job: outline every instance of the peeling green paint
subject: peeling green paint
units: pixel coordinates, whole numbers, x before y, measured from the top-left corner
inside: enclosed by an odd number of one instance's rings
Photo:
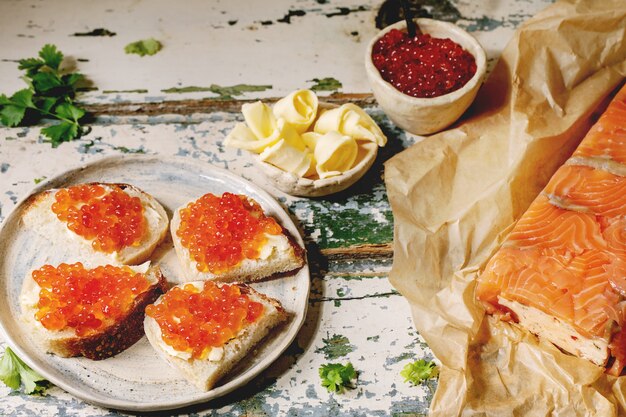
[[[393,215],[387,200],[384,185],[380,184],[368,191],[361,189],[363,193],[336,201],[307,199],[293,201],[290,205],[290,210],[297,213],[302,211],[310,215],[297,216],[305,220],[301,222],[305,228],[306,236],[315,236],[315,241],[320,248],[334,248],[345,247],[363,244],[376,244],[393,242]],[[352,191],[356,192],[359,188],[371,186],[371,182],[363,181],[352,186]],[[371,169],[367,175],[377,175]]]
[[[369,7],[363,6],[359,6],[354,8],[344,7],[337,7],[338,10],[335,12],[325,14],[325,16],[329,18],[337,16],[346,16],[352,13],[357,12],[362,12],[370,10]]]
[[[387,359],[385,364],[388,366],[399,362],[405,360],[414,358],[414,354],[409,352],[405,352],[397,356],[388,358]]]
[[[481,18],[475,19],[467,19],[470,20],[470,24],[461,25],[464,29],[470,32],[477,31],[491,31],[503,26],[504,21],[490,18],[486,16],[482,16]]]
[[[347,281],[361,281],[371,279],[378,279],[387,280],[387,272],[379,272],[381,273],[370,274],[359,273],[349,274],[328,274],[325,276],[329,279],[335,279]]]
[[[217,100],[231,100],[236,96],[241,96],[248,92],[261,92],[272,88],[272,85],[257,85],[241,84],[230,86],[220,86],[216,84],[212,84],[208,87],[191,86],[181,87],[174,87],[161,90],[163,92],[169,94],[175,94],[195,92],[211,92],[218,95]]]
[[[145,150],[142,148],[136,148],[134,149],[128,148],[124,146],[119,146],[112,148],[115,150],[119,151],[123,153],[132,154],[145,154]]]
[[[142,94],[148,93],[148,89],[131,89],[127,90],[103,90],[102,93],[105,94],[113,94],[132,93],[144,93]]]
[[[316,353],[323,353],[327,360],[333,360],[345,356],[350,353],[354,351],[354,346],[351,345],[349,340],[346,336],[334,334],[332,337],[323,338],[322,341],[324,344],[324,346],[315,350]]]
[[[104,28],[99,28],[86,32],[78,32],[71,35],[71,36],[84,37],[109,37],[116,36],[116,33]]]
[[[277,22],[290,24],[291,22],[291,18],[294,17],[300,17],[305,15],[307,13],[303,10],[289,10],[288,12],[283,18],[277,19]]]
[[[331,77],[327,77],[323,78],[314,78],[310,80],[307,80],[307,82],[314,82],[315,84],[309,88],[314,91],[336,91],[342,87],[342,83],[336,79]]]
[[[328,297],[314,298],[310,298],[309,303],[325,302],[332,301],[343,301],[358,300],[378,298],[388,298],[392,296],[397,296],[401,294],[395,290],[388,292],[380,293],[376,293],[362,296],[350,297],[338,298]]]

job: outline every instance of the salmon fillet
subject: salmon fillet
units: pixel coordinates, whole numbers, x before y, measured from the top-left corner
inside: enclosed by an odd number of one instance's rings
[[[612,160],[621,164],[626,164],[626,125],[624,122],[626,119],[626,92],[623,88],[617,95],[606,111],[592,128],[576,150],[572,156],[577,157],[597,158],[601,159]]]
[[[626,178],[598,169],[585,166],[573,165],[565,165],[557,171],[547,185],[543,192],[550,200],[556,206],[571,210],[586,212],[601,216],[610,217],[620,216],[626,203]]]
[[[619,375],[626,363],[626,177],[619,174],[626,172],[626,85],[618,93],[605,112],[587,134],[568,162],[558,169],[545,188],[518,221],[502,246],[489,261],[477,280],[476,297],[485,306],[487,313],[497,315],[503,320],[512,321],[555,344],[565,351],[587,359],[601,366],[608,366],[611,374]]]

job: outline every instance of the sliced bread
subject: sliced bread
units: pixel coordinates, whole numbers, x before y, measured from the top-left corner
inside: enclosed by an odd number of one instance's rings
[[[267,242],[259,249],[260,256],[256,259],[245,258],[235,265],[224,271],[214,272],[207,270],[201,270],[199,264],[195,261],[189,248],[184,246],[181,239],[177,233],[181,225],[181,211],[189,206],[186,204],[175,210],[171,223],[171,234],[176,252],[184,273],[181,282],[195,281],[214,280],[222,282],[250,282],[286,274],[296,271],[304,265],[305,258],[304,251],[287,232],[283,227],[281,234],[266,234]],[[257,207],[261,207],[251,198],[247,197],[248,201]],[[190,202],[195,203],[200,199]]]
[[[226,342],[222,347],[212,348],[203,359],[193,359],[190,353],[184,352],[179,352],[164,342],[160,326],[158,322],[147,313],[144,323],[145,333],[149,341],[156,351],[175,368],[181,371],[187,380],[200,389],[206,391],[212,389],[218,381],[233,369],[271,330],[287,319],[287,314],[278,301],[268,297],[243,284],[229,284],[215,283],[219,286],[226,285],[235,285],[239,287],[242,293],[248,296],[251,301],[257,302],[263,305],[263,313],[256,321],[244,326],[235,337]],[[198,281],[177,285],[181,287],[191,284],[199,289],[203,288],[204,282]],[[154,303],[159,304],[162,300],[163,296]]]
[[[158,267],[150,267],[148,263],[143,265],[130,267],[133,271],[144,273],[149,283],[149,288],[135,297],[128,311],[117,320],[93,334],[86,336],[78,336],[74,328],[68,327],[58,331],[47,330],[36,317],[41,288],[33,278],[31,272],[25,277],[20,298],[23,322],[32,329],[33,341],[41,346],[48,352],[63,357],[83,356],[90,359],[97,360],[105,359],[121,352],[136,343],[144,334],[142,323],[144,319],[145,307],[156,300],[167,288],[167,283]]]
[[[52,209],[58,189],[48,190],[33,196],[26,204],[22,220],[24,225],[50,240],[53,244],[58,258],[67,261],[82,261],[89,260],[89,264],[138,264],[147,260],[157,246],[162,242],[166,235],[168,227],[168,216],[164,209],[155,198],[132,185],[122,184],[99,183],[94,185],[98,185],[102,187],[108,192],[116,188],[121,190],[130,196],[139,198],[143,208],[143,213],[146,224],[146,230],[137,244],[126,246],[119,250],[107,253],[94,249],[92,243],[94,239],[87,239],[75,233],[69,229],[67,223],[59,219]],[[57,253],[61,251],[65,253]]]

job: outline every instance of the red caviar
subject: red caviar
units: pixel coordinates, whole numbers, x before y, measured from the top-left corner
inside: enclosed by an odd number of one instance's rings
[[[69,264],[62,263],[57,267],[45,265],[31,274],[33,278],[40,288],[36,317],[46,329],[56,331],[74,329],[77,336],[89,336],[117,322],[130,311],[138,295],[146,291],[151,286],[145,275],[134,271],[127,266],[119,267],[109,265],[96,267],[95,269],[86,269],[81,263]]]
[[[237,265],[245,259],[259,259],[259,250],[267,241],[266,234],[277,235],[281,233],[282,229],[275,219],[265,216],[261,207],[255,202],[248,200],[246,196],[226,193],[219,197],[209,193],[196,200],[180,210],[180,225],[175,234],[181,239],[181,244],[190,251],[192,257],[195,261],[198,270],[202,272],[221,273]]]
[[[373,47],[372,58],[374,65],[379,71],[383,79],[391,84],[402,93],[415,97],[424,98],[437,97],[457,90],[466,84],[476,73],[476,64],[474,56],[450,39],[433,38],[428,34],[417,34],[413,39],[406,33],[393,28],[380,38]]]
[[[182,352],[190,352],[193,359],[203,358],[212,347],[220,347],[238,334],[243,327],[256,321],[262,315],[264,308],[262,304],[251,300],[246,294],[242,293],[240,286],[224,284],[219,286],[212,281],[206,281],[202,289],[198,289],[195,285],[187,284],[182,287],[174,287],[163,296],[158,304],[147,305],[146,314],[156,320],[160,327],[163,341],[176,350]]]
[[[128,246],[138,246],[147,228],[146,221],[143,214],[144,210],[139,197],[132,197],[126,193],[118,186],[111,185],[112,189],[108,191],[102,186],[94,184],[82,184],[59,190],[55,195],[56,202],[52,204],[52,210],[60,220],[66,222],[69,229],[84,238],[92,241],[92,245],[95,250],[107,253],[118,251]]]

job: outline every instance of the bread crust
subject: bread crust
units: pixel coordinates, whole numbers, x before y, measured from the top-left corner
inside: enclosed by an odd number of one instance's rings
[[[48,351],[62,357],[73,357],[82,356],[94,360],[101,360],[114,356],[130,347],[144,336],[143,322],[146,306],[152,303],[167,290],[167,282],[159,267],[151,267],[145,274],[157,280],[148,289],[134,300],[133,305],[129,312],[118,321],[98,333],[85,337],[71,336],[60,338],[54,338],[55,332],[48,330],[37,324],[37,331],[41,337],[43,343]],[[34,315],[33,309],[22,304],[22,308],[25,315]],[[34,324],[32,319],[26,318],[27,322]],[[46,339],[46,335],[51,336]]]

